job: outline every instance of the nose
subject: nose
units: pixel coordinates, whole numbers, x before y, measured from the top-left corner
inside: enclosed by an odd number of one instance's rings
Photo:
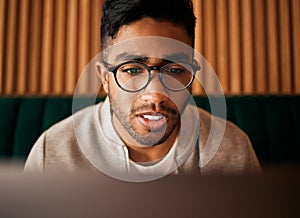
[[[152,71],[151,74],[151,79],[149,83],[142,92],[141,95],[141,99],[147,102],[156,103],[161,103],[165,101],[169,97],[168,90],[167,91],[160,80],[159,76],[159,72],[156,72]]]

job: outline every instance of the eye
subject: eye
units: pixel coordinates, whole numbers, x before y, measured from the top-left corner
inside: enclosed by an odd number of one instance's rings
[[[163,72],[165,73],[174,75],[175,74],[181,74],[186,72],[188,70],[184,69],[186,68],[180,65],[169,65],[171,66],[167,66],[164,70]]]
[[[118,70],[121,74],[122,72],[125,77],[125,75],[130,76],[134,76],[142,74],[148,71],[146,70],[148,69],[143,68],[145,67],[140,64],[136,63],[129,63],[122,65]]]
[[[124,73],[127,73],[133,76],[143,73],[144,71],[142,68],[138,67],[129,67],[131,68],[126,68],[122,69],[123,74]]]
[[[184,69],[180,68],[173,68],[175,67],[171,68],[170,67],[169,72],[172,73],[178,74],[184,72]]]

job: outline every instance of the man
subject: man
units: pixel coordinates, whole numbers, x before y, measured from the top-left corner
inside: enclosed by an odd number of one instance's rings
[[[102,51],[101,60],[97,62],[96,66],[102,81],[104,89],[108,96],[105,102],[81,111],[48,129],[35,144],[29,156],[25,166],[25,170],[38,170],[65,169],[69,170],[84,169],[95,169],[116,178],[131,181],[148,181],[172,173],[176,174],[187,173],[235,173],[256,172],[260,171],[260,167],[248,137],[234,125],[223,120],[212,116],[206,112],[191,105],[191,85],[197,72],[200,68],[199,63],[189,48],[193,48],[194,38],[195,17],[193,13],[192,4],[189,0],[179,0],[175,3],[171,0],[105,0],[101,28],[101,47]]]

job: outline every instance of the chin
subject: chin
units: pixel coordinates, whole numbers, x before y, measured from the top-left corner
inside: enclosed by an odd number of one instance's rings
[[[146,134],[141,134],[136,131],[135,132],[132,128],[129,132],[130,134],[140,146],[145,147],[150,147],[159,145],[167,141],[171,135],[175,128],[175,125],[172,129],[168,129],[164,128],[162,130],[158,131],[150,131]]]

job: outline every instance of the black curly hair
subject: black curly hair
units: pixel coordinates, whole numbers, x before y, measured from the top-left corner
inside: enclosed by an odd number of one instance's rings
[[[101,48],[102,50],[106,48],[108,44],[116,35],[121,26],[126,25],[139,20],[145,17],[149,17],[161,21],[169,21],[177,25],[183,26],[194,44],[194,38],[195,36],[194,31],[196,19],[193,10],[193,6],[191,0],[104,0],[103,11],[101,26]]]

